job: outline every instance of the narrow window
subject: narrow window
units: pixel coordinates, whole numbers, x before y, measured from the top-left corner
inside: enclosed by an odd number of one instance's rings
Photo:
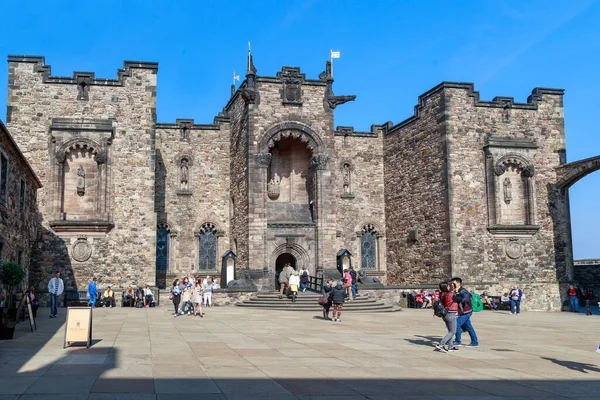
[[[2,241],[0,241],[0,264],[3,264],[3,252],[4,242]]]
[[[23,251],[21,250],[18,251],[17,263],[18,265],[23,266]]]

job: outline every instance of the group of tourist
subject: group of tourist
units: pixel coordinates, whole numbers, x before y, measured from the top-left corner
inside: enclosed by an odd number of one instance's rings
[[[170,296],[174,306],[174,317],[187,314],[190,315],[204,317],[202,306],[208,307],[212,307],[212,294],[214,289],[220,289],[218,279],[213,280],[210,276],[206,276],[203,280],[199,275],[195,277],[194,283],[187,276],[180,279],[174,279]]]
[[[283,268],[278,274],[277,279],[280,287],[279,294],[279,299],[283,298],[284,294],[287,296],[292,296],[292,302],[295,302],[299,290],[305,292],[310,281],[310,275],[308,269],[304,266],[302,266],[300,272],[295,270],[290,263],[286,263]]]
[[[335,323],[342,323],[341,318],[344,301],[348,295],[347,288],[344,288],[345,284],[343,278],[334,282],[331,278],[327,280],[323,287],[323,296],[319,302],[323,308],[323,320],[331,320]],[[329,313],[332,306],[333,308],[332,318],[329,318]]]
[[[146,284],[144,288],[140,287],[135,290],[130,286],[126,290],[123,298],[124,302],[123,304],[127,303],[130,307],[149,308],[155,304],[154,294],[149,284]],[[89,298],[88,305],[94,308],[98,303],[103,307],[112,308],[116,306],[115,299],[115,294],[110,285],[108,285],[104,291],[98,291],[97,282],[97,278],[94,276],[88,286],[88,294]]]
[[[591,310],[590,308],[593,301],[600,299],[600,290],[596,289],[595,290],[581,286],[578,287],[573,285],[569,285],[568,292],[569,303],[571,311],[578,313],[581,305],[585,305],[586,309],[586,314],[591,315]]]

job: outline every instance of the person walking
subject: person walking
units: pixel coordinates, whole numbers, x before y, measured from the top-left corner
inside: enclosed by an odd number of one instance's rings
[[[571,309],[572,312],[579,312],[579,301],[576,288],[572,285],[569,285],[568,294],[569,294]],[[512,307],[511,310],[512,312]]]
[[[463,329],[468,332],[471,339],[471,343],[463,347],[472,348],[478,348],[479,344],[477,336],[470,319],[472,315],[471,295],[462,285],[462,279],[458,277],[454,277],[452,280],[452,285],[454,293],[453,297],[454,301],[458,303],[458,313],[455,346],[462,346],[461,339],[462,331]]]
[[[58,298],[63,293],[64,289],[64,283],[60,276],[60,272],[56,271],[53,278],[51,278],[47,286],[48,291],[51,296],[51,303],[50,318],[56,318],[57,314]]]
[[[523,294],[522,290],[515,285],[512,289],[509,295],[510,299],[511,315],[520,315],[520,305]]]
[[[198,313],[200,317],[203,317],[202,305],[203,299],[204,290],[204,285],[199,277],[197,277],[194,287],[193,299],[194,307],[194,311],[193,315],[197,317]]]
[[[302,266],[300,274],[300,287],[303,293],[304,292],[305,292],[307,288],[310,278],[309,273],[306,267]]]
[[[352,277],[350,274],[348,269],[344,269],[343,277],[344,285],[343,283],[343,288],[347,290],[347,295],[348,293],[349,300],[353,300],[352,291]]]
[[[203,284],[203,300],[205,307],[212,307],[212,298],[213,286],[213,282],[211,278],[207,278],[207,279]]]
[[[332,301],[330,297],[330,292],[332,291],[333,287],[333,283],[332,279],[328,279],[323,287],[323,297],[327,301],[322,304],[323,310],[323,316],[324,320],[330,320],[329,316],[329,312],[332,304]]]
[[[294,271],[292,275],[290,276],[289,281],[289,288],[292,293],[292,302],[295,302],[300,282],[300,277],[299,279],[298,271]]]
[[[89,283],[88,288],[89,299],[88,306],[95,308],[97,297],[97,288],[96,277],[93,277],[92,281]]]
[[[333,322],[341,323],[341,317],[343,306],[345,299],[346,290],[343,286],[341,281],[337,281],[337,284],[333,288],[330,293],[331,301],[333,305]]]
[[[439,303],[446,309],[446,314],[442,317],[446,325],[447,333],[436,346],[436,349],[445,352],[449,352],[458,351],[458,347],[455,346],[453,339],[457,331],[458,304],[454,299],[454,295],[451,289],[451,284],[448,282],[439,283],[440,293]]]
[[[173,315],[174,317],[178,317],[180,315],[179,310],[179,306],[181,299],[181,295],[180,280],[176,278],[173,282],[173,285],[170,298],[172,299],[174,307],[174,311],[175,311]]]
[[[289,283],[289,278],[291,275],[291,270],[290,272],[291,265],[289,264],[285,264],[284,268],[282,270],[279,275],[279,281],[280,287],[279,298],[282,299],[284,294],[284,289],[286,289],[286,297],[287,295],[287,290]],[[290,268],[287,267],[290,266]]]
[[[349,266],[349,274],[351,275],[352,279],[352,287],[351,285],[352,297],[353,299],[356,298],[357,294],[356,286],[357,280],[357,276],[356,272],[352,266]]]

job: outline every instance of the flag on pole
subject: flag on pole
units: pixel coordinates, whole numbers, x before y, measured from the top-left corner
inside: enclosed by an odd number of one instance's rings
[[[331,57],[332,59],[336,58],[340,58],[340,52],[338,51],[331,51]]]
[[[240,76],[235,73],[235,70],[233,73],[233,84],[235,84],[235,81],[239,81],[240,80]]]

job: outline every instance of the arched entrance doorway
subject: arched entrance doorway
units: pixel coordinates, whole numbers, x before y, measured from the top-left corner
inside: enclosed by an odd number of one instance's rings
[[[295,269],[297,268],[296,263],[296,258],[292,254],[288,253],[282,253],[277,257],[276,262],[275,282],[274,283],[276,289],[279,289],[279,274],[283,269],[285,265],[289,263]]]

